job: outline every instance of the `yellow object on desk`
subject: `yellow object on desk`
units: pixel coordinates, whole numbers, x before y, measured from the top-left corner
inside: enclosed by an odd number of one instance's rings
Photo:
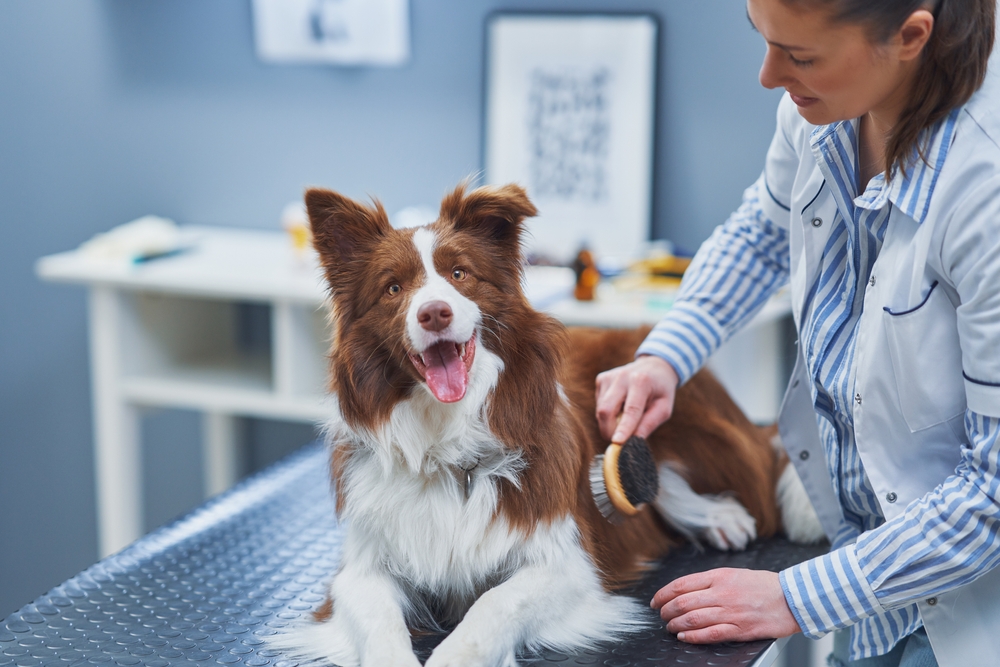
[[[647,274],[651,276],[674,278],[679,279],[689,266],[691,262],[691,258],[678,257],[670,254],[662,254],[642,260],[636,262],[630,266],[630,272],[638,274]]]
[[[655,290],[666,290],[675,291],[679,286],[681,282],[681,277],[655,275],[625,274],[614,279],[613,283],[616,289],[621,292]]]
[[[612,283],[619,292],[669,291],[672,295],[680,285],[683,274],[690,264],[692,259],[679,257],[667,253],[663,253],[635,262],[629,266],[628,272],[617,277]]]
[[[311,244],[311,232],[308,226],[300,223],[297,223],[286,226],[286,230],[291,239],[293,247],[297,253],[303,253]]]
[[[308,215],[302,202],[296,201],[287,205],[282,213],[281,220],[282,226],[288,234],[296,255],[302,257],[312,244],[312,237]]]

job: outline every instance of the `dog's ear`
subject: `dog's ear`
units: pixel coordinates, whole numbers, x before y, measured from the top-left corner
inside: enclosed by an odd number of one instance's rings
[[[305,200],[312,231],[314,247],[327,267],[349,262],[361,250],[369,247],[387,234],[391,227],[383,207],[376,200],[373,207],[358,203],[333,191],[318,188],[306,190]]]
[[[480,237],[492,240],[509,247],[519,249],[519,242],[524,219],[537,215],[538,211],[529,199],[524,189],[517,184],[510,184],[500,187],[481,187],[466,194],[464,182],[442,201],[440,215],[442,220],[449,220],[457,230],[469,231]]]

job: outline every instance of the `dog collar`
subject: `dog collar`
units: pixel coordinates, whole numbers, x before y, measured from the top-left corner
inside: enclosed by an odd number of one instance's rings
[[[473,481],[473,477],[472,473],[479,465],[479,460],[477,460],[473,465],[468,468],[459,468],[462,472],[461,479],[463,487],[464,497],[466,503],[470,498]]]

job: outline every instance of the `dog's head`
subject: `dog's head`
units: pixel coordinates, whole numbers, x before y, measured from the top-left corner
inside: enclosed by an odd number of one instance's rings
[[[516,336],[517,319],[535,315],[522,294],[522,221],[537,212],[521,187],[510,185],[498,188],[484,187],[466,193],[462,185],[443,200],[438,221],[422,228],[398,230],[392,228],[380,203],[367,206],[327,190],[311,189],[305,195],[314,239],[330,288],[333,304],[335,339],[331,360],[333,390],[337,392],[345,419],[358,425],[373,426],[382,421],[395,404],[423,386],[442,404],[463,400],[476,359],[477,346],[483,345],[506,363],[514,346],[503,345],[506,336]]]

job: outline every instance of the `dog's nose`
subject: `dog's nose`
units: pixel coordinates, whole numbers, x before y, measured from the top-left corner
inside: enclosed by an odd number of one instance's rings
[[[433,301],[425,304],[420,307],[417,314],[418,322],[423,329],[430,331],[437,332],[441,331],[450,325],[453,315],[452,311],[449,305],[441,301]]]

